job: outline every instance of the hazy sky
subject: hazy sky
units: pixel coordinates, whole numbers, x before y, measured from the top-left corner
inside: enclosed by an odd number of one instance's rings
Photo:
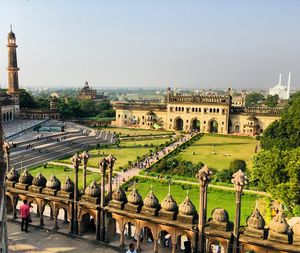
[[[220,88],[268,88],[277,83],[279,73],[283,73],[283,80],[286,81],[288,72],[292,71],[292,86],[300,88],[300,0],[249,0],[245,1],[213,0],[106,0],[0,0],[0,82],[3,87],[7,85],[7,53],[6,42],[10,24],[17,36],[20,85],[36,87],[80,87],[87,79],[93,87],[165,87]]]

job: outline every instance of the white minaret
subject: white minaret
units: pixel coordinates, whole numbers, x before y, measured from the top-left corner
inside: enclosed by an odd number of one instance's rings
[[[287,90],[287,94],[288,100],[290,98],[290,94],[291,86],[290,88],[291,78],[291,73],[290,71],[288,77]]]
[[[282,76],[280,72],[279,77],[279,83],[277,84],[281,85]]]

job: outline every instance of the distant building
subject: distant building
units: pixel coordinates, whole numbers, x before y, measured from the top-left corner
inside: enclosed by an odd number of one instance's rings
[[[1,104],[2,122],[6,122],[14,119],[19,117],[20,112],[19,99],[19,86],[18,73],[19,69],[17,63],[17,56],[16,47],[17,49],[16,41],[16,37],[11,28],[7,38],[8,42],[7,46],[8,48],[8,65],[7,69],[8,73],[8,88],[7,93],[1,93],[0,98],[1,96]]]
[[[100,94],[97,94],[97,91],[93,89],[89,86],[88,82],[86,81],[84,86],[83,88],[79,90],[79,92],[77,96],[80,100],[94,100],[96,102],[108,101],[108,97],[103,95],[105,94],[104,93]]]
[[[133,102],[122,103],[118,102],[114,103],[114,108],[116,111],[116,121],[112,123],[117,126],[124,127],[153,128],[163,128],[168,130],[187,131],[197,131],[205,133],[213,133],[230,134],[252,136],[262,133],[273,121],[278,120],[281,116],[281,108],[255,107],[245,107],[241,100],[236,106],[232,102],[232,97],[229,92],[225,95],[209,95],[181,94],[168,88],[164,104]]]
[[[284,85],[282,85],[281,74],[279,76],[279,80],[278,84],[273,87],[269,89],[269,95],[278,95],[279,99],[283,99],[286,100],[290,98],[290,88],[291,76],[291,72],[289,72],[288,78],[288,82],[286,86]]]

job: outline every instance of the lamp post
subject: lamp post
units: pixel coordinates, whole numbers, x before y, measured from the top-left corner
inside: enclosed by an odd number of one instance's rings
[[[231,182],[235,185],[234,186],[236,193],[236,201],[235,218],[234,229],[233,233],[234,237],[233,248],[233,253],[238,253],[239,251],[238,247],[239,241],[239,233],[240,223],[241,203],[241,197],[243,190],[245,184],[247,184],[247,178],[242,170],[240,170],[233,174]]]
[[[105,202],[105,181],[106,171],[108,164],[107,160],[104,158],[102,158],[98,163],[101,175],[101,191],[100,208],[101,206],[100,215],[100,234],[99,236],[101,241],[104,241],[105,239],[105,214],[104,210]]]
[[[110,154],[106,160],[107,160],[109,168],[108,181],[109,185],[108,194],[108,200],[111,200],[112,194],[112,176],[113,168],[114,164],[117,159],[112,155]]]
[[[83,162],[83,191],[85,191],[86,187],[86,176],[87,164],[90,157],[90,153],[89,155],[88,151],[84,151],[80,156]]]
[[[71,159],[71,161],[74,167],[75,176],[74,179],[74,201],[73,206],[74,204],[73,213],[73,232],[74,234],[78,234],[78,221],[77,217],[78,211],[78,207],[77,203],[78,199],[78,173],[79,167],[81,163],[81,157],[80,157],[77,152]]]
[[[4,142],[3,149],[4,149],[4,153],[6,158],[6,170],[8,173],[10,166],[10,150],[11,146],[8,142]]]
[[[204,229],[206,218],[206,209],[207,190],[207,186],[210,180],[210,176],[212,173],[209,169],[207,165],[204,165],[199,171],[197,175],[197,177],[199,184],[200,191],[199,208],[199,219],[198,228],[199,232],[198,241],[198,252],[203,253],[201,252],[205,252],[204,247],[205,243],[204,239]]]

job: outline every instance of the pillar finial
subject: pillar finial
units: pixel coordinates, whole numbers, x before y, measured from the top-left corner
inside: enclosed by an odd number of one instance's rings
[[[10,30],[12,33],[12,24],[10,24]]]

